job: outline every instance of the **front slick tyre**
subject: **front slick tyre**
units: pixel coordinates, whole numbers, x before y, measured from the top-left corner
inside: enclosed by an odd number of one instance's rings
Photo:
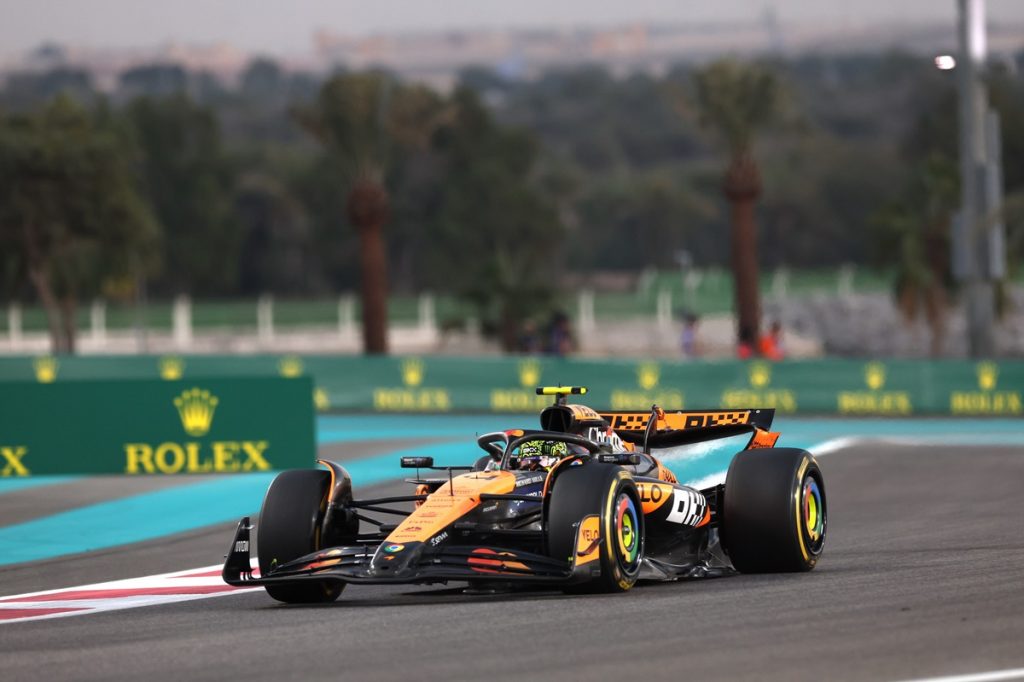
[[[281,473],[274,479],[264,499],[257,527],[257,550],[261,575],[267,575],[273,568],[320,549],[321,526],[326,506],[331,474],[322,470],[290,470]],[[264,586],[273,599],[288,603],[327,603],[337,600],[345,584],[338,581],[305,581],[292,584]]]
[[[573,466],[558,474],[553,484],[547,517],[549,555],[554,558],[573,561],[577,550],[577,530],[585,516],[599,515],[600,549],[600,575],[589,582],[571,588],[566,591],[611,592],[623,592],[629,590],[636,582],[642,562],[644,533],[642,508],[636,485],[629,473],[621,467],[590,462],[581,466]]]
[[[789,572],[809,571],[814,568],[823,550],[827,526],[827,507],[823,477],[814,457],[806,451],[792,448],[746,450],[734,456],[728,471],[725,486],[722,540],[734,567],[744,573]]]

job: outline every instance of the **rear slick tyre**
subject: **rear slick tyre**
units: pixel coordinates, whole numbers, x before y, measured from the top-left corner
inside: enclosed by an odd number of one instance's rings
[[[814,457],[806,451],[792,448],[749,449],[736,455],[730,464],[725,484],[722,536],[723,544],[734,567],[744,573],[792,572],[809,571],[815,567],[823,550],[827,528],[827,503],[823,477]]]
[[[261,575],[267,575],[273,568],[321,549],[321,526],[327,502],[330,473],[322,470],[291,470],[280,473],[273,481],[264,498],[257,527],[257,551]],[[273,599],[286,603],[329,603],[337,599],[346,584],[338,581],[302,581],[294,584],[268,585],[264,588]]]

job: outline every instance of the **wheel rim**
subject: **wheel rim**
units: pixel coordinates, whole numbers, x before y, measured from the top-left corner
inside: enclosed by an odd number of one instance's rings
[[[617,497],[614,508],[615,512],[614,533],[618,549],[617,555],[618,561],[625,572],[630,573],[634,572],[638,566],[641,540],[639,519],[635,503],[631,496],[622,491]]]
[[[807,476],[802,483],[801,502],[803,525],[802,531],[804,534],[808,551],[815,555],[820,553],[824,543],[826,520],[826,510],[824,496],[818,481],[814,476]]]

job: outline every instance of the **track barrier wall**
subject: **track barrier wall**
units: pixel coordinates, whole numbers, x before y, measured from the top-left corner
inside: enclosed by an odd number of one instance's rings
[[[0,381],[0,478],[52,474],[101,474],[154,475],[252,472],[313,466],[316,451],[312,380],[307,376],[284,378],[277,376],[250,377],[187,376],[173,381],[108,371],[92,371],[91,359],[70,358],[55,361],[29,382],[4,373],[8,380]],[[78,379],[57,378],[60,366],[77,369]],[[133,363],[124,358],[126,368]]]
[[[26,382],[61,386],[87,380],[148,380],[179,391],[209,377],[266,377],[281,381],[312,377],[312,399],[318,411],[419,412],[532,412],[550,403],[550,397],[536,396],[533,388],[540,385],[586,385],[591,391],[583,402],[596,407],[615,409],[649,409],[654,402],[667,409],[766,407],[782,413],[863,416],[953,415],[958,416],[1011,416],[1024,414],[1024,361],[914,360],[861,360],[672,362],[666,361],[568,359],[544,357],[453,357],[271,356],[141,356],[0,357],[0,417],[22,400],[16,389],[2,386],[6,382]],[[254,410],[251,423],[277,421],[291,409],[275,396],[273,411],[263,411],[256,400],[245,402]],[[46,405],[48,415],[56,414],[53,402]],[[277,387],[267,394],[285,396]],[[0,432],[0,444],[9,441]]]

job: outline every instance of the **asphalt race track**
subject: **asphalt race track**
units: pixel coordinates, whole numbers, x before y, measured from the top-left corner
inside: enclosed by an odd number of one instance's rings
[[[813,573],[796,575],[756,575],[643,586],[623,595],[570,597],[555,593],[523,593],[490,597],[465,596],[460,588],[351,586],[334,605],[310,607],[280,606],[261,591],[201,600],[29,622],[0,624],[0,676],[4,680],[344,679],[348,680],[663,679],[900,680],[1024,667],[1024,451],[1016,447],[930,447],[864,443],[820,457],[828,488],[829,536],[824,558]],[[231,537],[231,524],[65,559],[0,567],[0,594],[7,595],[192,568],[219,562]],[[40,488],[17,492],[22,515],[54,492]],[[390,483],[365,491],[372,494],[406,489]]]

